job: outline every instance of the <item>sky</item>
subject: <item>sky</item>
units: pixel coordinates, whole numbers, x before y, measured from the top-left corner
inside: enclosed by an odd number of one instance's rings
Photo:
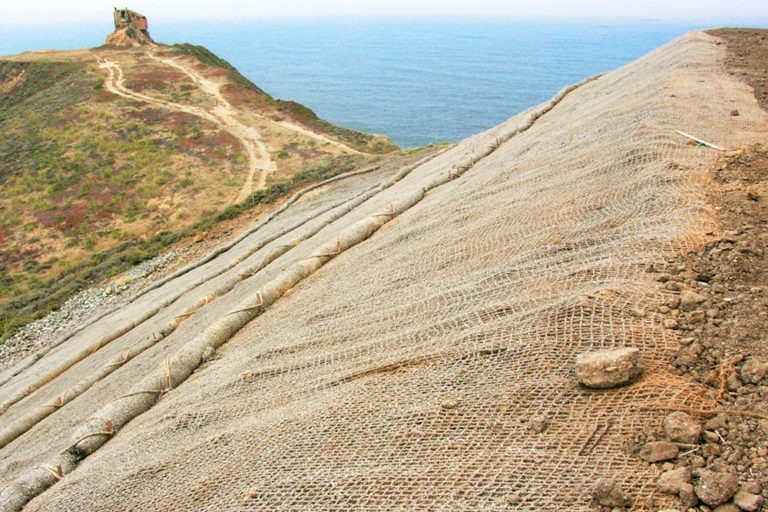
[[[225,19],[358,16],[417,17],[427,16],[530,17],[543,18],[641,20],[655,19],[667,21],[701,21],[709,26],[734,25],[768,27],[768,1],[764,0],[486,0],[222,0],[131,0],[125,5],[115,5],[113,0],[79,0],[72,2],[57,0],[0,0],[0,25],[39,25],[61,23],[104,21],[106,11],[108,20],[114,7],[126,7],[146,15],[150,21],[193,20],[221,20]]]

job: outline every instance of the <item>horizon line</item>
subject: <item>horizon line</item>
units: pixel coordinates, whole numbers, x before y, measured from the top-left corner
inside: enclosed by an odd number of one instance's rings
[[[715,23],[707,28],[728,26],[736,28],[733,23],[739,24],[739,28],[768,28],[768,17],[762,18],[732,16],[718,17],[709,16],[693,17],[587,16],[556,16],[534,15],[452,13],[444,14],[380,14],[365,14],[292,15],[260,16],[183,17],[163,15],[154,16],[146,15],[152,24],[166,24],[236,22],[300,22],[344,20],[389,21],[463,21],[523,22],[621,23],[695,24]],[[0,19],[0,27],[13,27],[22,28],[104,24],[111,25],[113,20],[95,17],[87,19],[58,21],[54,20],[46,21],[29,20],[11,21]]]

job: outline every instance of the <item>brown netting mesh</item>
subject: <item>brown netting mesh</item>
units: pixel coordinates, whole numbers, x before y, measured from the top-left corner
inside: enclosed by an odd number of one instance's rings
[[[718,154],[712,149],[688,144],[677,129],[726,147],[751,143],[764,136],[768,122],[748,88],[727,75],[722,67],[723,50],[712,36],[694,32],[621,69],[585,83],[548,105],[532,109],[380,185],[390,173],[380,171],[344,180],[291,207],[224,254],[153,291],[77,334],[0,388],[5,432],[43,406],[55,411],[9,435],[0,453],[0,501],[9,511],[29,500],[28,510],[593,510],[590,494],[597,478],[614,478],[631,497],[637,511],[674,503],[654,493],[656,470],[633,454],[633,437],[642,429],[657,428],[669,409],[700,413],[716,405],[705,389],[669,372],[668,359],[677,349],[680,332],[664,328],[657,310],[668,294],[646,269],[650,263],[661,269],[674,254],[696,249],[716,228],[705,205],[706,172]],[[638,383],[617,390],[591,391],[578,387],[573,366],[577,354],[590,349],[638,346],[646,373]],[[81,358],[78,352],[178,295],[151,318]],[[47,374],[66,356],[77,362],[57,376]],[[104,378],[82,382],[102,370]]]

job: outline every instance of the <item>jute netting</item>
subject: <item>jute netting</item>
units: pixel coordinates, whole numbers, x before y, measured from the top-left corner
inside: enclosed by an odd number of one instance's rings
[[[641,429],[658,428],[669,408],[697,412],[714,405],[704,388],[671,373],[668,361],[678,347],[679,332],[665,329],[656,308],[668,297],[647,266],[664,267],[673,255],[697,248],[717,228],[705,207],[706,172],[718,154],[710,148],[688,145],[677,129],[724,146],[745,145],[764,137],[768,122],[748,88],[727,75],[722,67],[723,50],[711,36],[694,32],[619,70],[590,81],[412,168],[382,169],[330,184],[322,193],[296,203],[219,257],[170,281],[72,337],[2,385],[3,425],[20,425],[0,451],[0,487],[7,502],[29,490],[28,510],[564,510],[593,510],[589,495],[597,478],[612,478],[630,494],[636,510],[651,510],[669,503],[654,495],[656,470],[633,454],[633,438]],[[589,349],[638,346],[646,372],[638,382],[620,389],[596,392],[578,387],[573,367],[576,355]],[[24,426],[23,418],[52,403],[56,410]],[[70,356],[75,363],[56,372],[56,362]]]

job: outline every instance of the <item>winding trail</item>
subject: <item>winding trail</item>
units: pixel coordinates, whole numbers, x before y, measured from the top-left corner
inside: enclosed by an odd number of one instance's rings
[[[213,111],[226,117],[236,118],[237,113],[237,109],[232,106],[221,93],[221,85],[196,73],[191,69],[180,64],[175,60],[168,58],[160,58],[154,53],[149,56],[160,62],[169,66],[174,67],[186,74],[205,92],[215,97],[219,104]],[[363,153],[343,143],[305,128],[297,124],[284,121],[275,121],[257,113],[251,113],[260,120],[270,123],[301,134],[322,143],[329,144],[347,152],[359,154]]]
[[[253,191],[264,187],[268,175],[276,169],[276,165],[272,160],[266,147],[258,131],[241,123],[233,114],[234,110],[221,94],[217,85],[200,77],[195,81],[200,87],[202,91],[216,98],[217,105],[210,111],[200,107],[182,104],[156,98],[126,88],[124,73],[118,62],[100,59],[100,67],[107,70],[109,77],[104,86],[112,93],[129,99],[144,102],[170,110],[190,114],[207,120],[217,125],[237,138],[243,146],[248,156],[248,173],[244,184],[233,202],[239,202],[245,199]],[[191,71],[179,64],[172,61],[173,65],[191,76]],[[169,60],[163,60],[150,53],[152,58],[167,65]]]
[[[182,112],[202,118],[215,124],[238,139],[244,148],[248,158],[248,173],[245,181],[238,194],[231,202],[236,203],[244,200],[253,192],[264,187],[268,176],[278,168],[270,155],[269,151],[258,130],[241,122],[237,117],[237,111],[221,92],[221,84],[209,79],[171,58],[163,58],[153,53],[147,54],[150,58],[164,65],[178,69],[184,73],[198,86],[200,90],[214,99],[216,105],[210,109],[178,103],[146,95],[129,89],[125,84],[125,74],[118,62],[99,58],[99,66],[107,71],[108,79],[105,83],[106,90],[116,95],[178,112]],[[277,122],[262,116],[256,115],[259,119],[302,134],[324,143],[328,143],[347,152],[360,153],[352,148],[329,138],[288,122]]]

